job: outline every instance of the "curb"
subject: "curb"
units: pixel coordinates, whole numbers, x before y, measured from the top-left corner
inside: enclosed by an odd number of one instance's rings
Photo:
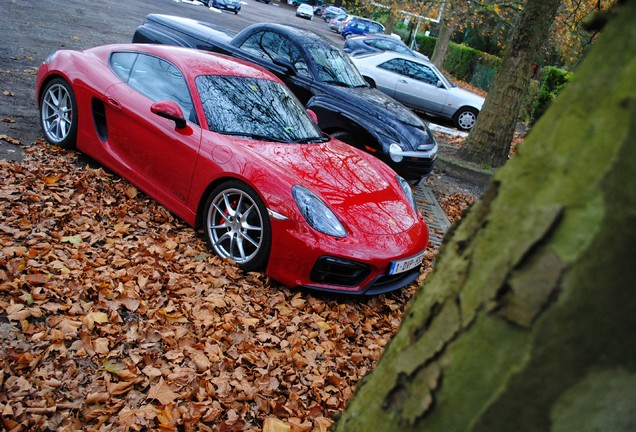
[[[438,154],[438,158],[436,163],[435,168],[453,177],[471,182],[485,187],[489,185],[493,174],[491,170],[480,169],[463,165]]]

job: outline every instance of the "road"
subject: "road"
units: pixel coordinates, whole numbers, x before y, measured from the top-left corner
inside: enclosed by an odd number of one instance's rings
[[[175,15],[207,21],[237,32],[251,24],[259,22],[273,22],[286,24],[310,30],[331,40],[341,48],[344,40],[338,35],[330,31],[324,21],[316,17],[311,21],[294,16],[296,8],[275,0],[268,4],[258,2],[254,0],[242,0],[242,11],[236,15],[172,0],[102,0],[98,2],[85,0],[0,0],[0,25],[3,42],[0,47],[0,159],[21,160],[25,148],[42,136],[35,101],[35,77],[39,64],[50,54],[59,49],[74,49],[79,50],[105,44],[130,42],[135,29],[149,12]],[[19,141],[22,145],[10,144],[13,140]]]

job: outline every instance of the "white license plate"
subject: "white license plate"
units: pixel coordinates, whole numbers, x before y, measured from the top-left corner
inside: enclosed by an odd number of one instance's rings
[[[398,274],[412,269],[418,266],[422,263],[424,256],[424,252],[419,253],[419,254],[412,257],[397,261],[393,261],[390,266],[389,275]]]

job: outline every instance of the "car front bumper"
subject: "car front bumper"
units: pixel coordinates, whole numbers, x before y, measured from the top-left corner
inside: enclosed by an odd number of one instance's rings
[[[349,235],[344,238],[336,238],[319,233],[301,224],[296,224],[290,220],[272,220],[272,244],[267,272],[268,276],[287,286],[308,288],[314,290],[360,295],[373,295],[401,289],[416,280],[419,275],[420,263],[415,262],[413,267],[395,274],[391,274],[392,266],[414,258],[416,262],[427,247],[429,235],[425,222],[421,220],[403,233],[387,235]]]

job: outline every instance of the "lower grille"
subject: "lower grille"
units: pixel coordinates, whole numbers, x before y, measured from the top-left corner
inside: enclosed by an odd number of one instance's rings
[[[323,284],[346,286],[355,286],[360,284],[370,273],[370,269],[367,265],[360,263],[339,258],[325,256],[318,259],[310,275],[311,280],[316,283]]]

